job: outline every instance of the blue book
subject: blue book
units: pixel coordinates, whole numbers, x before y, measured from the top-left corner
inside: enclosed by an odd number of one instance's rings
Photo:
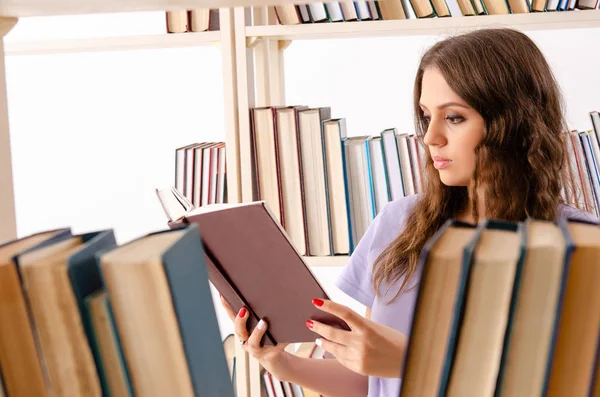
[[[105,250],[113,248],[117,246],[113,230],[102,230],[81,235],[84,247],[68,259],[68,273],[73,291],[80,313],[85,333],[93,355],[104,396],[109,397],[110,395],[103,368],[95,340],[88,309],[85,301],[87,297],[94,293],[103,289],[100,271],[96,259],[96,254]]]
[[[103,281],[107,291],[135,394],[233,397],[233,390],[208,280],[204,249],[197,224],[184,227],[152,233],[102,254],[99,258]]]

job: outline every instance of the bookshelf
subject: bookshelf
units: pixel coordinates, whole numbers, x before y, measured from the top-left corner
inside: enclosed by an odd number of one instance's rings
[[[304,256],[305,261],[310,268],[321,267],[342,267],[346,265],[349,259],[349,257],[345,255],[339,255],[335,256]]]
[[[503,26],[525,31],[575,29],[600,27],[600,10],[577,10],[565,12],[554,12],[519,14],[417,19],[327,23],[314,23],[294,25],[279,25],[273,10],[266,7],[254,7],[253,12],[243,8],[235,8],[234,19],[236,39],[236,60],[238,67],[237,81],[239,125],[240,184],[242,201],[250,201],[254,194],[251,171],[251,155],[249,110],[253,107],[290,105],[285,103],[285,93],[283,52],[295,40],[370,38],[430,35],[448,35],[481,28]],[[313,257],[305,256],[306,262],[311,266],[345,266],[348,256],[322,257]]]
[[[161,10],[175,10],[201,8],[220,8],[238,6],[244,7],[249,6],[292,3],[291,0],[169,0],[83,0],[74,2],[69,0],[1,0],[0,5],[0,16],[18,17],[41,16],[120,12],[152,11]]]
[[[161,34],[139,35],[73,39],[37,40],[29,40],[6,42],[4,48],[5,56],[26,55],[42,55],[81,52],[119,51],[191,47],[206,45],[218,45],[221,39],[220,31],[209,31],[207,32],[190,32],[182,34]]]
[[[490,26],[501,25],[521,30],[546,30],[567,29],[596,27],[600,26],[600,10],[588,10],[584,11],[504,15],[491,15],[472,17],[459,17],[401,20],[367,21],[355,23],[322,23],[295,25],[274,25],[248,26],[245,30],[247,38],[269,38],[275,40],[293,40],[376,37],[405,36],[447,34],[465,30]]]
[[[70,53],[81,52],[169,48],[214,45],[220,49],[222,62],[222,73],[224,92],[224,113],[225,139],[228,147],[237,148],[237,113],[235,105],[237,98],[236,93],[233,21],[232,9],[222,7],[219,12],[220,18],[220,31],[192,32],[177,34],[154,34],[107,37],[4,42],[0,42],[0,50],[4,55],[0,62],[0,161],[0,243],[14,239],[17,235],[9,132],[4,61],[6,56]],[[0,15],[9,15],[26,16],[30,15],[49,16],[47,15],[92,12],[119,12],[145,10],[167,10],[182,5],[189,9],[202,7],[205,3],[201,1],[173,2],[158,3],[147,2],[107,3],[90,1],[84,9],[82,3],[39,2],[39,4],[18,2],[0,2]],[[227,168],[229,173],[228,192],[229,200],[233,202],[239,201],[238,160],[235,150],[231,150],[231,155],[227,157]],[[18,17],[0,17],[0,34],[4,37],[18,22]]]
[[[600,27],[600,10],[498,16],[479,16],[475,17],[327,24],[312,24],[293,26],[275,25],[275,14],[264,5],[277,2],[265,0],[159,0],[151,1],[83,0],[78,2],[39,0],[0,0],[0,14],[8,17],[0,17],[0,35],[5,36],[18,21],[17,17],[102,12],[184,9],[215,6],[232,8],[220,8],[220,32],[153,35],[39,41],[8,43],[0,42],[0,49],[5,55],[48,54],[71,52],[183,47],[203,45],[218,45],[222,53],[225,109],[225,137],[228,148],[227,164],[228,180],[228,201],[233,202],[251,201],[254,192],[252,184],[249,109],[254,106],[285,105],[285,94],[283,53],[293,40],[367,37],[372,38],[394,36],[428,35],[453,33],[462,30],[502,25],[524,30],[565,29]],[[10,148],[4,56],[0,60],[0,243],[17,237]],[[316,257],[306,256],[305,261],[310,267],[343,266],[348,262],[348,256]],[[247,6],[255,6],[252,21],[249,16]],[[250,374],[244,373],[246,380]],[[257,382],[252,377],[250,383]]]

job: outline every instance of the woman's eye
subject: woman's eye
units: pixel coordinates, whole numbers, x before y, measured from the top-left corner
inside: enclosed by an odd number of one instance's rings
[[[456,124],[457,124],[463,121],[465,119],[461,116],[455,115],[450,115],[445,118],[451,122],[449,123]]]
[[[430,118],[432,117],[425,115],[421,116],[421,118],[422,122],[428,124],[430,122]]]

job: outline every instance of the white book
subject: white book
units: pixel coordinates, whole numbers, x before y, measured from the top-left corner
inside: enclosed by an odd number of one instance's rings
[[[202,192],[201,205],[204,206],[210,203],[209,191],[210,171],[210,164],[211,166],[210,157],[210,153],[211,147],[203,147],[203,154],[202,158],[203,162],[202,167]]]
[[[353,137],[345,140],[344,145],[346,159],[347,179],[349,193],[353,245],[355,248],[368,228],[374,217],[373,204],[370,192],[370,187],[366,148],[366,143],[369,137]]]
[[[372,18],[369,7],[367,3],[367,1],[355,1],[355,3],[357,7],[357,11],[359,20],[368,20],[372,19]]]
[[[311,18],[309,12],[308,5],[304,4],[300,4],[299,3],[298,8],[300,12],[300,15],[303,22],[304,23],[309,23],[311,22]]]
[[[600,182],[598,173],[597,168],[597,163],[591,145],[591,140],[589,136],[586,132],[578,133],[582,141],[582,147],[585,154],[585,161],[587,165],[589,179],[591,185],[594,198],[595,208],[596,215],[598,215],[598,208],[600,208]]]
[[[402,178],[402,172],[400,159],[397,146],[395,129],[389,129],[382,132],[381,135],[386,172],[388,186],[390,191],[391,200],[393,201],[405,196],[404,188]]]
[[[463,16],[463,15],[457,0],[446,0],[446,3],[450,12],[452,18],[453,17],[459,17]]]
[[[416,193],[415,185],[413,180],[412,171],[412,165],[410,159],[410,153],[408,143],[408,135],[404,134],[400,134],[396,136],[398,148],[398,154],[400,158],[401,164],[402,175],[405,193],[407,195],[412,195]]]
[[[369,148],[370,165],[372,190],[374,194],[375,207],[375,211],[378,215],[381,211],[389,201],[388,187],[386,178],[382,147],[381,146],[381,137],[374,137],[368,142]]]
[[[155,189],[158,199],[165,214],[170,221],[176,221],[180,219],[190,211],[196,208],[193,204],[174,187],[166,189]]]
[[[328,19],[327,16],[324,3],[310,3],[308,4],[310,11],[311,15],[314,22],[326,21]]]
[[[349,242],[349,235],[348,210],[346,202],[346,188],[345,184],[343,163],[344,163],[341,141],[346,137],[346,126],[345,119],[332,119],[323,122],[323,137],[325,153],[325,160],[327,172],[327,177],[329,204],[331,224],[331,232],[334,254],[348,254],[350,249]]]
[[[402,0],[403,6],[404,4],[404,8],[407,18],[408,19],[418,19],[410,1],[411,0]]]
[[[368,1],[367,3],[369,7],[370,12],[372,20],[380,20],[381,18],[381,16],[377,7],[374,1]]]
[[[329,13],[330,20],[333,22],[337,22],[345,20],[344,19],[344,17],[341,6],[339,2],[327,2],[326,4],[327,10]]]
[[[217,203],[224,203],[228,200],[225,196],[226,188],[226,148],[222,147],[219,151],[219,161],[218,184],[218,192]]]

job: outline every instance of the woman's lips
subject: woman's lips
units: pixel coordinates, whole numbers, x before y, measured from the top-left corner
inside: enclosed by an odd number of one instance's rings
[[[436,156],[435,156],[431,159],[433,159],[433,164],[436,169],[443,169],[449,166],[452,162],[451,160]]]

